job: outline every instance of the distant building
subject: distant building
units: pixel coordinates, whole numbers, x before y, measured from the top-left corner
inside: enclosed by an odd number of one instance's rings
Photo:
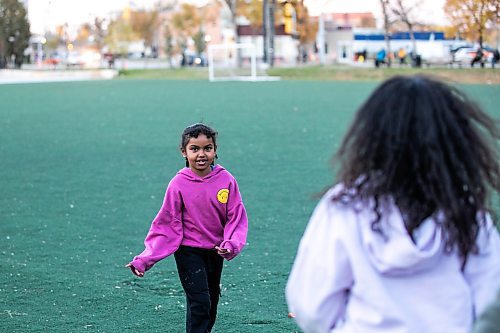
[[[324,16],[325,25],[326,29],[331,28],[376,28],[376,20],[372,12],[362,12],[360,13],[325,13]],[[318,20],[318,17],[313,17],[313,19]]]
[[[325,30],[324,36],[325,44],[325,55],[326,63],[347,63],[357,61],[360,54],[363,54],[363,60],[374,58],[376,53],[382,49],[386,49],[386,43],[384,37],[384,30],[376,28],[376,20],[372,13],[366,12],[364,13],[329,13],[323,14]],[[464,41],[449,40],[445,38],[444,33],[439,31],[418,31],[414,33],[416,50],[413,49],[413,43],[408,32],[395,32],[391,34],[390,39],[391,52],[396,52],[402,48],[409,55],[413,50],[418,54],[425,60],[440,62],[445,61],[450,55],[450,48],[465,44]],[[314,17],[315,21],[320,18]]]
[[[386,49],[386,43],[383,30],[373,29],[354,28],[352,29],[339,29],[327,31],[325,36],[326,46],[326,56],[329,63],[348,63],[358,60],[358,55],[363,53],[367,55],[367,59],[374,58],[375,54],[382,49]],[[416,54],[420,55],[424,61],[433,62],[447,62],[450,56],[450,49],[467,43],[462,40],[451,40],[445,38],[444,32],[436,31],[416,31],[414,34],[416,49]],[[408,55],[413,51],[413,43],[408,32],[393,32],[390,37],[390,46],[392,52],[396,52],[400,49],[404,49]]]

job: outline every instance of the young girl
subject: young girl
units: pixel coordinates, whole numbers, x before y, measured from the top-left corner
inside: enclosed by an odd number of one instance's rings
[[[470,332],[474,321],[494,298],[500,284],[500,237],[492,221],[489,192],[499,190],[498,140],[500,136],[494,121],[456,89],[424,76],[403,77],[399,76],[388,80],[377,89],[360,109],[337,154],[341,162],[337,186],[328,191],[317,206],[305,231],[287,284],[286,293],[289,308],[303,332],[413,332],[417,333]]]
[[[215,322],[220,291],[220,283],[223,264],[223,258],[230,260],[240,253],[246,242],[248,223],[246,213],[235,178],[221,166],[214,163],[217,156],[216,132],[211,128],[203,124],[195,124],[186,128],[182,134],[180,149],[186,161],[186,167],[180,170],[168,185],[162,207],[153,222],[145,241],[145,250],[137,256],[127,265],[135,275],[141,277],[157,262],[170,255],[174,254],[180,280],[186,295],[187,302],[186,333],[203,333],[210,332]]]

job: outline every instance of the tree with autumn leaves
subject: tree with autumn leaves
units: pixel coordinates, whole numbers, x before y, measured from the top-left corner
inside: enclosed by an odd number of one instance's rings
[[[29,46],[30,30],[30,25],[28,21],[27,13],[23,3],[17,0],[0,0],[0,68],[4,68],[11,61],[13,62],[16,68],[20,68],[24,61],[24,50]]]
[[[206,43],[203,27],[206,22],[218,20],[215,18],[206,19],[204,9],[188,4],[178,4],[178,0],[170,0],[172,4],[169,9],[173,14],[167,19],[161,17],[159,8],[153,8],[149,10],[126,10],[123,15],[109,21],[104,30],[102,20],[93,24],[84,24],[79,30],[77,40],[92,40],[97,49],[101,49],[105,44],[112,53],[124,53],[128,42],[143,40],[146,47],[159,46],[161,40],[167,44],[163,50],[169,58],[182,51],[189,39],[194,41],[197,50],[200,54]],[[499,6],[500,0],[447,0],[444,8],[453,27],[452,33],[461,37],[483,44],[492,30],[497,29],[499,21]],[[307,48],[314,43],[318,29],[317,22],[311,19],[302,0],[276,0],[275,5],[275,21],[277,25],[286,21],[285,6],[292,6],[294,11],[294,24],[292,36],[299,41],[299,48]],[[414,26],[423,27],[411,14],[419,11],[419,1],[387,0],[379,0],[384,12],[384,29],[386,33],[387,49],[390,50],[390,32],[399,27],[405,27],[412,34]],[[236,17],[242,16],[246,17],[252,26],[258,29],[262,27],[262,0],[216,0],[230,15],[230,20],[236,30]],[[237,34],[234,42],[238,42]],[[5,1],[18,1],[16,0],[1,0]],[[87,38],[91,35],[92,39]]]
[[[186,48],[189,39],[194,37],[196,33],[200,32],[200,27],[202,20],[197,8],[193,5],[187,3],[183,3],[178,11],[172,16],[171,21],[172,25],[177,33],[178,46],[182,49]]]
[[[298,38],[301,45],[306,45],[315,41],[318,28],[317,22],[311,20],[307,7],[305,7],[303,0],[288,0],[293,6],[295,10],[296,14],[296,33]]]
[[[480,46],[482,47],[485,40],[485,35],[488,30],[492,30],[498,26],[499,20],[500,0],[446,0],[445,9],[448,17],[454,29],[454,32],[468,39],[477,41]]]
[[[204,21],[212,21],[217,19],[204,17],[203,10],[196,7],[190,4],[182,4],[178,10],[171,17],[165,35],[167,42],[169,59],[174,48],[177,47],[177,51],[182,50],[189,38],[193,38],[198,54],[205,47],[204,36],[202,28]],[[238,36],[236,30],[236,17],[241,16],[246,17],[252,26],[257,29],[262,27],[263,19],[263,8],[261,0],[220,0],[219,2],[230,15],[230,22],[234,26],[236,39],[235,42],[239,42]],[[315,39],[317,30],[317,24],[310,19],[307,9],[304,5],[303,0],[288,0],[286,1],[294,7],[296,20],[294,37],[298,39],[301,46],[313,43]],[[286,2],[278,2],[275,9],[275,22],[280,23],[284,23],[284,5]],[[177,45],[172,45],[173,35],[176,36]]]
[[[157,38],[156,33],[161,23],[158,9],[148,10],[134,10],[127,8],[121,15],[109,23],[106,36],[104,39],[111,53],[120,54],[125,54],[127,50],[126,44],[132,42],[142,40],[146,47],[154,47],[156,42],[155,38]]]
[[[275,22],[279,22],[284,23],[285,17],[284,12],[286,4],[290,4],[295,11],[295,33],[301,44],[305,44],[314,42],[318,28],[317,26],[317,22],[313,22],[310,18],[307,7],[304,4],[304,0],[288,0],[284,1],[279,1],[276,6],[275,11]],[[248,1],[237,1],[237,14],[247,18],[252,26],[257,27],[262,26],[263,21],[262,4],[262,0],[252,0]]]

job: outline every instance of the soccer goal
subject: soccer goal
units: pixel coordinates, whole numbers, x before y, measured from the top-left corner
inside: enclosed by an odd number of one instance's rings
[[[212,44],[208,46],[209,80],[212,81],[273,81],[280,80],[280,78],[267,76],[265,69],[266,67],[258,63],[257,58],[257,53],[255,45],[250,43],[242,44]]]

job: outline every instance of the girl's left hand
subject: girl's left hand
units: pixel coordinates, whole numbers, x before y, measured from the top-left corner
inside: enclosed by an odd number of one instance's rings
[[[130,269],[134,275],[139,276],[137,277],[142,277],[144,276],[144,272],[142,272],[138,270],[130,263],[125,266],[126,268],[130,268]]]
[[[219,255],[223,255],[227,254],[231,252],[229,249],[222,248],[218,246],[215,246],[215,248],[217,251]]]

